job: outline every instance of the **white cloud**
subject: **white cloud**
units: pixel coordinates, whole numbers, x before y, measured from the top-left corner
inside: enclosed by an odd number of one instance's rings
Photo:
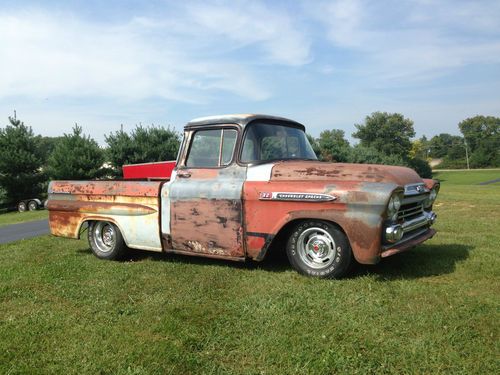
[[[351,73],[387,85],[392,81],[407,82],[433,79],[459,68],[474,64],[500,63],[500,41],[498,35],[500,28],[500,3],[491,1],[476,3],[451,1],[439,2],[419,1],[403,4],[397,1],[373,2],[358,0],[340,0],[320,3],[310,14],[326,28],[328,38],[334,46],[358,52],[360,57],[350,69]]]
[[[230,41],[236,42],[238,46],[257,44],[265,53],[269,61],[275,63],[296,66],[305,64],[310,61],[310,42],[303,33],[298,30],[296,26],[297,18],[293,19],[283,11],[279,11],[275,8],[271,9],[258,2],[242,3],[234,2],[232,8],[215,4],[200,3],[188,6],[190,18],[193,22],[192,27],[202,35],[207,32],[211,35],[219,35]]]
[[[268,81],[263,83],[253,71],[253,65],[266,62],[290,65],[304,64],[308,58],[309,46],[302,34],[295,29],[286,15],[271,11],[260,5],[249,5],[250,14],[228,7],[190,6],[188,11],[181,10],[177,19],[166,20],[144,17],[139,17],[120,24],[107,24],[85,21],[71,14],[53,13],[29,10],[0,15],[0,98],[12,96],[47,97],[67,96],[80,97],[112,97],[130,99],[160,97],[171,100],[189,102],[205,102],[218,91],[227,92],[251,100],[263,100],[269,98],[272,90]],[[238,59],[225,48],[226,41],[234,41],[233,48],[256,47],[252,51],[255,58],[249,61]],[[217,14],[224,27],[216,27],[207,16]],[[234,20],[237,27],[229,27],[229,20]]]

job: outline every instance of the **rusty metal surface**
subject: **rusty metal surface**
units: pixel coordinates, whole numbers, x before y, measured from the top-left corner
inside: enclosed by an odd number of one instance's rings
[[[394,246],[383,251],[380,255],[382,258],[386,257],[402,252],[409,250],[414,247],[431,238],[436,234],[436,230],[430,228],[420,235],[405,242]]]
[[[163,244],[166,251],[174,250],[221,257],[236,258],[245,256],[243,240],[243,225],[242,188],[245,177],[245,169],[236,165],[224,168],[204,169],[183,169],[182,172],[191,174],[189,178],[181,178],[177,176],[173,182],[162,188],[162,202],[167,197],[170,212],[168,217],[166,212],[162,217],[162,232]]]
[[[272,181],[306,181],[310,180],[317,181],[324,181],[328,180],[335,184],[337,181],[366,182],[381,182],[394,183],[400,186],[414,182],[421,182],[422,180],[415,171],[409,168],[393,166],[364,164],[335,163],[331,163],[316,161],[289,161],[276,164],[272,171]]]
[[[172,234],[172,248],[194,253],[233,257],[243,257],[242,233],[241,216],[242,209],[240,200],[221,200],[198,199],[196,200],[175,200],[171,202],[172,214],[171,218]]]
[[[114,196],[145,197],[158,197],[161,182],[139,181],[56,181],[52,181],[49,185],[48,194],[72,194],[91,195]]]
[[[73,182],[65,181],[52,181],[49,187],[49,197],[47,207],[49,211],[49,224],[52,235],[74,238],[78,238],[80,229],[83,223],[90,220],[99,220],[110,221],[117,225],[121,232],[127,245],[132,248],[137,248],[155,251],[161,251],[159,220],[159,202],[158,193],[161,182],[104,181],[77,181]]]
[[[355,258],[361,263],[376,263],[379,259],[383,221],[388,200],[392,192],[399,186],[391,183],[374,183],[343,181],[328,183],[324,181],[309,181],[297,183],[292,183],[288,181],[263,182],[247,181],[244,186],[245,223],[247,232],[266,233],[275,236],[282,227],[293,220],[302,219],[317,219],[330,221],[339,225],[346,234],[350,242]],[[288,202],[259,200],[261,191],[281,191],[285,189],[289,191],[314,192],[332,195],[338,198],[332,201],[320,202]],[[246,235],[247,256],[257,260],[262,257],[262,250],[265,240]]]
[[[423,180],[425,184],[428,189],[431,189],[436,186],[439,186],[440,184],[438,180],[430,179],[423,179]]]

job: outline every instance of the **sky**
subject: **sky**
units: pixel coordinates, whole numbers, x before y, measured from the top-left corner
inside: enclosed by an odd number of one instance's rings
[[[287,117],[303,123],[314,137],[327,129],[343,129],[350,140],[357,124],[374,111],[398,112],[413,120],[417,136],[444,133],[459,134],[458,122],[478,114],[500,116],[500,1],[420,0],[258,1],[194,1],[74,0],[58,1],[0,0],[0,126],[6,125],[14,112],[39,135],[54,136],[69,133],[76,122],[102,145],[105,135],[120,129],[131,131],[137,124],[169,126],[179,131],[191,119],[207,115],[238,113],[263,113]]]

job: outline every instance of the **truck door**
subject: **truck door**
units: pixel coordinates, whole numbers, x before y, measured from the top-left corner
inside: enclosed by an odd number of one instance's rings
[[[166,233],[168,229],[167,223],[162,223],[162,236],[165,247],[170,247],[170,251],[196,253],[217,257],[232,258],[244,258],[242,219],[242,189],[247,169],[236,164],[234,156],[239,132],[237,126],[221,126],[217,127],[204,127],[187,133],[188,137],[185,141],[186,150],[181,156],[175,178],[162,194],[163,202],[168,201],[170,208],[170,233]]]

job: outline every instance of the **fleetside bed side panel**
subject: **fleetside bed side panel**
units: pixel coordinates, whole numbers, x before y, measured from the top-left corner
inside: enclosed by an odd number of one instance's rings
[[[361,263],[371,264],[378,262],[381,249],[381,241],[383,218],[391,192],[398,186],[394,184],[353,182],[349,181],[341,181],[335,184],[325,184],[325,182],[299,181],[247,181],[244,186],[244,191],[247,256],[256,260],[261,260],[265,254],[266,239],[275,236],[284,225],[296,219],[317,219],[330,221],[339,225],[345,232],[350,242],[356,260]],[[264,192],[264,197],[275,192],[295,192],[300,193],[323,194],[334,196],[334,200],[321,202],[293,201],[285,201],[262,199]]]
[[[49,187],[49,198],[48,202],[50,231],[53,235],[74,238],[79,238],[79,230],[83,222],[90,220],[103,220],[115,223],[119,228],[128,247],[156,251],[161,251],[159,220],[159,190],[161,182],[102,181],[79,181],[73,182],[65,181],[61,182],[53,181]]]

